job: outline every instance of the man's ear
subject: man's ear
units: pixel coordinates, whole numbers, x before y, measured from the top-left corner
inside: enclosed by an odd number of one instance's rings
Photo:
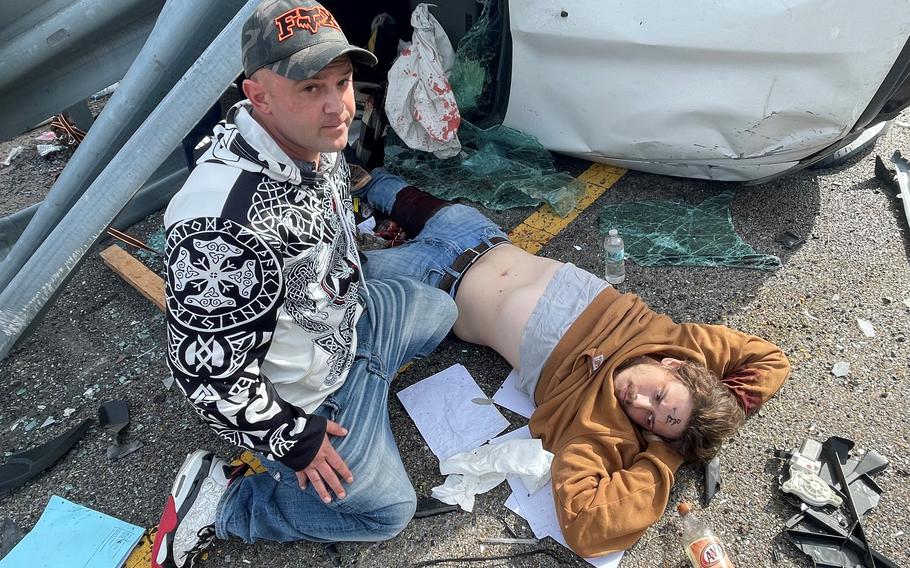
[[[674,370],[678,369],[678,368],[685,362],[679,359],[667,357],[661,358],[661,364]]]
[[[264,84],[260,80],[254,79],[245,79],[242,84],[242,89],[246,97],[251,103],[254,110],[262,114],[268,114],[269,110],[269,102],[268,91]]]

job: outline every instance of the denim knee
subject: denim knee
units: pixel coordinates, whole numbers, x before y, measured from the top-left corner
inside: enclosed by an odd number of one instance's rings
[[[376,512],[369,514],[374,530],[371,531],[377,540],[387,540],[393,538],[403,531],[412,519],[416,511],[416,495],[412,488],[409,494],[402,496],[403,500],[397,503],[389,505]]]
[[[448,293],[437,288],[418,283],[408,295],[409,301],[414,303],[417,313],[427,318],[427,324],[424,329],[427,339],[436,338],[442,339],[454,325],[458,315],[457,305]]]
[[[446,292],[437,288],[433,288],[432,292],[440,298],[436,302],[438,313],[437,325],[438,324],[437,332],[447,333],[453,326],[457,318],[458,314],[457,306],[451,296]]]

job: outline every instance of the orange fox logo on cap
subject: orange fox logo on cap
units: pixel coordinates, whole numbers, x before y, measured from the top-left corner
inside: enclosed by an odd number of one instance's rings
[[[332,14],[327,10],[320,6],[306,8],[296,8],[282,14],[275,19],[275,23],[279,31],[278,37],[278,41],[283,41],[293,36],[295,28],[308,31],[312,34],[316,34],[322,26],[333,28],[340,31],[340,27]]]

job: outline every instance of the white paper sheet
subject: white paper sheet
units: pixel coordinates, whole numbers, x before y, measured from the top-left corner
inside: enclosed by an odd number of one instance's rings
[[[553,534],[561,534],[555,512],[551,484],[534,493],[529,493],[523,483],[517,478],[510,476],[507,480],[513,492],[518,507],[521,511],[521,515],[529,524],[533,532],[537,538],[544,538]]]
[[[491,444],[501,443],[513,439],[531,439],[532,437],[530,433],[529,426],[526,425],[496,437],[490,440]]]
[[[377,223],[375,217],[371,216],[359,224],[357,225],[358,233],[362,234],[375,235],[374,231],[376,227]]]
[[[504,506],[524,519],[524,515],[522,513],[514,494],[510,494],[504,503]]]
[[[535,407],[529,395],[521,391],[516,387],[518,379],[518,372],[513,369],[506,378],[502,385],[494,395],[493,399],[497,404],[526,418],[530,418],[534,411]]]
[[[398,397],[433,453],[442,461],[456,454],[474,449],[490,440],[508,427],[509,423],[492,404],[477,404],[476,400],[489,400],[462,364],[453,366],[400,391]]]
[[[508,508],[526,520],[535,536],[540,539],[549,536],[564,546],[568,548],[558,523],[552,490],[552,482],[534,493],[529,493],[523,482],[517,476],[508,476],[507,480],[514,493],[503,504]],[[618,552],[603,557],[585,558],[587,562],[598,568],[617,568],[624,553]],[[498,443],[511,439],[518,439],[531,436],[527,426],[492,439],[490,443]]]

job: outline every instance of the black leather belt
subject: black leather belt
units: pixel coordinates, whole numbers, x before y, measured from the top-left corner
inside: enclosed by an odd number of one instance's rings
[[[438,288],[448,292],[451,288],[453,295],[457,287],[468,268],[484,254],[501,244],[510,242],[508,238],[496,236],[489,238],[490,243],[483,241],[474,247],[469,248],[456,258],[450,269],[458,275],[453,275],[447,272],[442,277],[438,284]]]

